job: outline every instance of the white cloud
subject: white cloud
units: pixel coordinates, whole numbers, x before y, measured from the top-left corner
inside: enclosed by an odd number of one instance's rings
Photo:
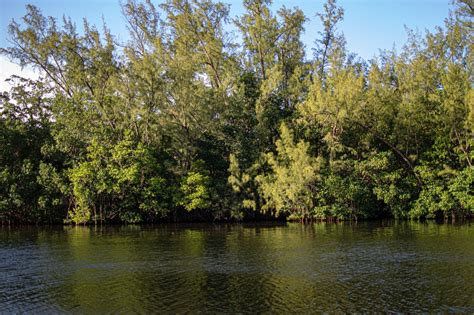
[[[11,86],[8,82],[4,82],[12,75],[16,75],[27,78],[33,79],[37,79],[39,76],[39,72],[34,70],[29,67],[24,67],[23,69],[18,65],[10,61],[6,58],[4,56],[0,56],[0,92],[6,91],[10,90]]]

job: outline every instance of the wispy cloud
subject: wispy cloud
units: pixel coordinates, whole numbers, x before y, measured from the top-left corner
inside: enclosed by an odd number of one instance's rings
[[[0,56],[0,92],[6,91],[10,90],[11,86],[10,82],[6,82],[6,80],[13,75],[17,75],[25,78],[36,79],[39,77],[39,72],[34,70],[29,67],[24,67],[23,69],[18,65],[10,61],[4,56]]]

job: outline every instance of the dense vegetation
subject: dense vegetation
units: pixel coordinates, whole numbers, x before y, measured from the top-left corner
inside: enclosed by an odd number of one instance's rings
[[[78,32],[73,22],[65,18],[62,23],[42,15],[37,7],[29,6],[21,24],[13,21],[9,28],[11,47],[1,49],[2,54],[22,65],[38,68],[43,75],[39,80],[11,77],[12,89],[1,94],[0,109],[0,222],[73,222],[77,224],[104,222],[148,222],[160,220],[237,220],[263,217],[286,217],[290,219],[354,219],[392,216],[398,218],[462,217],[474,215],[474,179],[473,0],[458,1],[444,26],[422,35],[411,31],[403,52],[386,51],[367,62],[346,50],[344,37],[336,30],[344,11],[332,0],[328,0],[319,16],[323,26],[315,43],[314,56],[306,56],[301,37],[307,18],[300,9],[282,8],[275,13],[270,10],[271,0],[244,0],[245,14],[230,20],[228,5],[210,0],[168,0],[156,8],[150,1],[140,3],[130,0],[122,6],[130,34],[127,44],[120,44],[105,26],[101,31],[84,20],[84,32]],[[234,25],[239,35],[239,41],[232,37],[229,25]]]

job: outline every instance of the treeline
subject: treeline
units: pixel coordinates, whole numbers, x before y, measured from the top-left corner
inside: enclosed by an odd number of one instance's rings
[[[474,215],[474,179],[473,0],[458,1],[444,26],[421,35],[412,31],[401,53],[386,51],[368,62],[347,51],[344,37],[336,30],[344,11],[332,0],[328,0],[320,14],[322,25],[312,55],[307,57],[301,37],[307,18],[301,10],[282,8],[275,12],[270,9],[271,0],[244,0],[245,14],[234,19],[230,18],[228,5],[210,0],[169,0],[156,7],[148,0],[142,3],[130,0],[121,7],[130,32],[127,44],[119,43],[106,26],[99,30],[85,21],[81,33],[70,19],[59,21],[42,15],[38,8],[29,5],[21,23],[12,22],[9,27],[11,47],[1,49],[1,54],[22,65],[39,69],[43,75],[39,80],[11,77],[12,89],[1,94],[0,145],[0,222],[47,223],[151,222],[161,220],[238,220],[265,217],[283,217],[296,220],[328,219],[465,217]],[[231,24],[235,26],[239,37],[229,32]]]

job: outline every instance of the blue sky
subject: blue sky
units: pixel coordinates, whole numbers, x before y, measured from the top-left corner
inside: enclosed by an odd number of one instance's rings
[[[426,29],[431,30],[438,25],[442,25],[452,7],[449,0],[339,0],[338,4],[345,9],[345,17],[339,28],[345,35],[347,41],[348,49],[365,59],[369,59],[378,54],[379,49],[390,49],[395,47],[399,52],[407,38],[404,26],[418,30],[422,32]],[[120,0],[0,0],[0,47],[8,46],[7,37],[7,27],[12,19],[19,21],[25,12],[25,5],[30,3],[39,7],[44,15],[52,16],[60,19],[64,15],[69,16],[77,23],[78,27],[82,25],[82,18],[86,17],[93,24],[100,26],[103,18],[107,25],[120,41],[126,41],[128,37],[124,20],[121,14]],[[309,53],[321,28],[319,20],[314,13],[322,11],[324,0],[296,0],[290,1],[274,0],[273,5],[275,11],[282,6],[291,7],[299,7],[311,21],[306,24],[303,39]],[[234,17],[243,13],[242,0],[222,0],[231,5],[230,16]],[[0,64],[0,80],[11,72],[14,67],[7,64],[2,56],[3,60]],[[157,4],[162,1],[152,1]]]

